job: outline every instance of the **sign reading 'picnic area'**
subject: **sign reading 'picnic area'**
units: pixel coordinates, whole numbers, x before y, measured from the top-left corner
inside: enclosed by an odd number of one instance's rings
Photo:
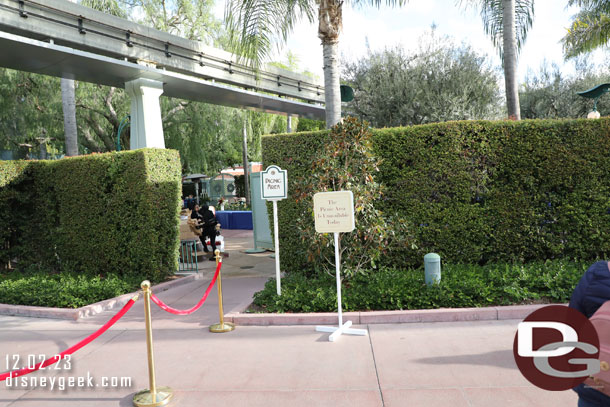
[[[266,168],[266,170],[261,173],[261,195],[263,199],[273,202],[273,215],[275,251],[276,275],[276,280],[277,294],[281,295],[280,263],[279,242],[278,220],[277,211],[278,213],[277,202],[287,197],[287,171],[275,165],[271,165]]]
[[[287,179],[286,170],[281,170],[279,166],[272,165],[262,172],[261,177],[261,184],[262,198],[266,200],[279,200],[287,198],[287,187],[286,189]]]

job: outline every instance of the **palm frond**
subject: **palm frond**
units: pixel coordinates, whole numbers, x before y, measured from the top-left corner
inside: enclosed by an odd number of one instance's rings
[[[574,19],[566,35],[562,40],[565,58],[572,58],[600,47],[607,45],[610,38],[610,13],[604,13],[597,10],[585,10],[578,13]]]
[[[490,37],[495,48],[497,48],[501,58],[503,58],[503,0],[481,0],[479,1],[466,1],[468,4],[479,3],[478,5],[483,22],[485,33]],[[517,51],[520,51],[525,42],[528,32],[532,25],[534,16],[534,0],[515,0],[515,16]]]
[[[286,43],[288,36],[292,31],[294,27],[302,18],[307,18],[311,23],[315,16],[315,1],[311,0],[228,0],[225,9],[225,21],[229,38],[229,45],[232,51],[241,59],[246,59],[254,68],[258,68],[268,56],[274,45],[280,47]]]
[[[578,6],[586,10],[592,11],[597,10],[599,13],[610,14],[610,1],[606,0],[569,0],[568,3],[569,6]]]

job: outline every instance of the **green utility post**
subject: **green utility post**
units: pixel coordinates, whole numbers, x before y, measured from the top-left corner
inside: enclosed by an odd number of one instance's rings
[[[439,255],[435,253],[429,253],[424,256],[425,274],[425,281],[428,286],[435,284],[440,282],[441,278],[441,270],[440,261],[441,259]]]

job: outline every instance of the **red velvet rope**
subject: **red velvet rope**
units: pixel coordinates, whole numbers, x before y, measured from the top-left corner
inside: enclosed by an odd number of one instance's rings
[[[55,363],[62,359],[65,355],[70,355],[90,343],[106,331],[120,319],[133,305],[136,299],[132,298],[125,305],[118,313],[98,330],[86,338],[62,352],[36,365],[32,368],[28,367],[0,374],[0,383],[10,377],[14,378],[25,375],[46,367]]]
[[[208,287],[200,301],[194,306],[192,308],[185,310],[180,310],[173,308],[166,304],[153,293],[151,293],[151,300],[161,308],[166,311],[173,314],[178,315],[187,315],[192,313],[199,309],[203,304],[206,300],[211,290],[215,283],[220,271],[222,265],[222,261],[220,261],[217,266],[214,276]]]

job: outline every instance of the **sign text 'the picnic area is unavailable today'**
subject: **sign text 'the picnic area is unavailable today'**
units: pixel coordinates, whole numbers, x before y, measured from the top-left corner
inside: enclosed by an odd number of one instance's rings
[[[336,191],[334,192],[325,192],[314,194],[314,201],[315,227],[317,233],[346,232],[351,232],[355,227],[353,196],[352,191]]]

